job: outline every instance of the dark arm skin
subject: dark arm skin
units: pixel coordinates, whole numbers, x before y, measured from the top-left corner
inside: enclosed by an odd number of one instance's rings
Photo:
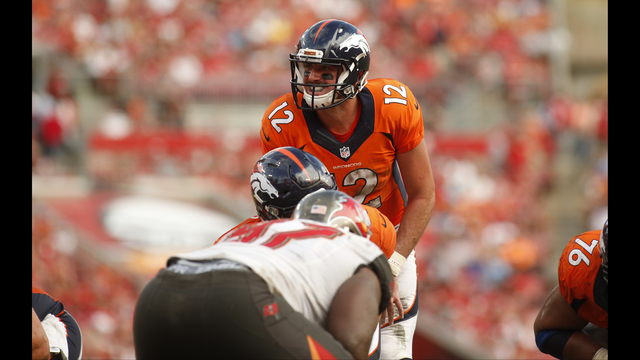
[[[355,359],[368,359],[368,352],[371,340],[378,323],[378,310],[381,299],[381,286],[378,277],[371,269],[363,267],[340,287],[333,300],[329,310],[327,325],[327,331],[351,353]]]
[[[598,343],[589,336],[580,330],[589,323],[576,314],[560,293],[557,285],[550,293],[540,311],[534,323],[534,330],[535,334],[543,330],[577,330],[569,339],[563,351],[563,360],[584,359],[592,359],[593,355],[602,347]]]
[[[49,349],[49,342],[46,334],[38,317],[33,308],[32,309],[32,360],[41,359],[47,360],[50,354]]]

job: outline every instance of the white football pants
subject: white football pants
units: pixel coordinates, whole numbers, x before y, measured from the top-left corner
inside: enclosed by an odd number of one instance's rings
[[[404,310],[404,318],[400,319],[398,310],[394,305],[394,324],[390,325],[386,322],[374,333],[369,352],[370,360],[379,347],[379,359],[384,360],[412,359],[412,349],[413,339],[417,323],[418,308],[417,295],[417,267],[416,263],[415,250],[413,250],[407,258],[397,279],[399,296]]]

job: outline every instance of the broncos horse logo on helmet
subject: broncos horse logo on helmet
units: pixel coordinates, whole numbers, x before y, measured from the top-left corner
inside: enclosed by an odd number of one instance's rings
[[[270,199],[277,199],[278,195],[277,189],[271,184],[267,178],[264,173],[256,172],[251,175],[251,185],[253,192],[253,196],[255,200],[261,203],[264,202],[260,196],[258,195],[258,191],[265,193],[269,196]]]
[[[281,147],[272,150],[262,156],[255,165],[251,177],[251,183],[252,193],[258,216],[264,221],[282,218],[290,218],[298,202],[305,196],[316,191],[338,189],[335,180],[321,161],[311,154],[294,147]]]

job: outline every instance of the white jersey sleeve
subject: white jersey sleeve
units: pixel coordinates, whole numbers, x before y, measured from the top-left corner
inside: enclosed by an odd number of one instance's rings
[[[362,265],[368,265],[384,253],[372,242],[360,236],[316,222],[304,220],[280,220],[254,224],[240,228],[230,233],[214,245],[198,251],[176,255],[170,259],[206,260],[213,259],[229,259],[246,265],[255,273],[264,279],[271,291],[284,297],[295,310],[303,314],[308,319],[324,326],[331,301],[339,287]]]

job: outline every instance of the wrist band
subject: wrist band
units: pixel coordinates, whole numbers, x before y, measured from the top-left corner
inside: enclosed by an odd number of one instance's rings
[[[400,271],[406,260],[406,258],[397,252],[394,251],[392,255],[388,260],[389,265],[391,269],[392,274],[396,277],[399,275]]]
[[[608,360],[608,349],[603,347],[602,347],[595,353],[592,359],[595,360]]]

